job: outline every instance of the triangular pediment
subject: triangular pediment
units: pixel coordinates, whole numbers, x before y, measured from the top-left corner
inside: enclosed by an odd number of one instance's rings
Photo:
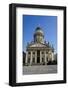
[[[36,43],[34,44],[28,46],[30,47],[46,47],[46,45],[41,43]]]

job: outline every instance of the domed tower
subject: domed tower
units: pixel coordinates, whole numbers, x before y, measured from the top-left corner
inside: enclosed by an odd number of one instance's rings
[[[37,27],[34,34],[34,42],[37,43],[44,43],[44,37],[43,30],[39,27]]]

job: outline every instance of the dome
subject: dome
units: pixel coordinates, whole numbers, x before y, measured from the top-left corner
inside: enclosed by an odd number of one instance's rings
[[[34,35],[34,42],[39,43],[44,43],[44,35],[43,30],[39,27],[38,26],[35,30]]]
[[[43,31],[40,27],[37,27],[35,31],[35,34],[33,35],[40,35],[44,36]]]

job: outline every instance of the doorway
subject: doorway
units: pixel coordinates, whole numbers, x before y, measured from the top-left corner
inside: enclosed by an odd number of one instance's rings
[[[37,63],[40,63],[40,50],[37,50]]]

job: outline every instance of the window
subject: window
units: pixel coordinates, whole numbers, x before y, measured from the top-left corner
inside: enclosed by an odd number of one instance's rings
[[[46,59],[48,63],[48,56]]]
[[[31,52],[28,52],[28,54],[31,54]]]
[[[48,52],[45,53],[48,54]]]
[[[35,52],[32,53],[35,55]]]
[[[33,58],[33,64],[35,62],[35,58]]]
[[[42,62],[44,62],[44,58],[42,58]]]
[[[44,54],[44,52],[41,53]]]
[[[28,58],[28,63],[30,63],[30,58]]]

